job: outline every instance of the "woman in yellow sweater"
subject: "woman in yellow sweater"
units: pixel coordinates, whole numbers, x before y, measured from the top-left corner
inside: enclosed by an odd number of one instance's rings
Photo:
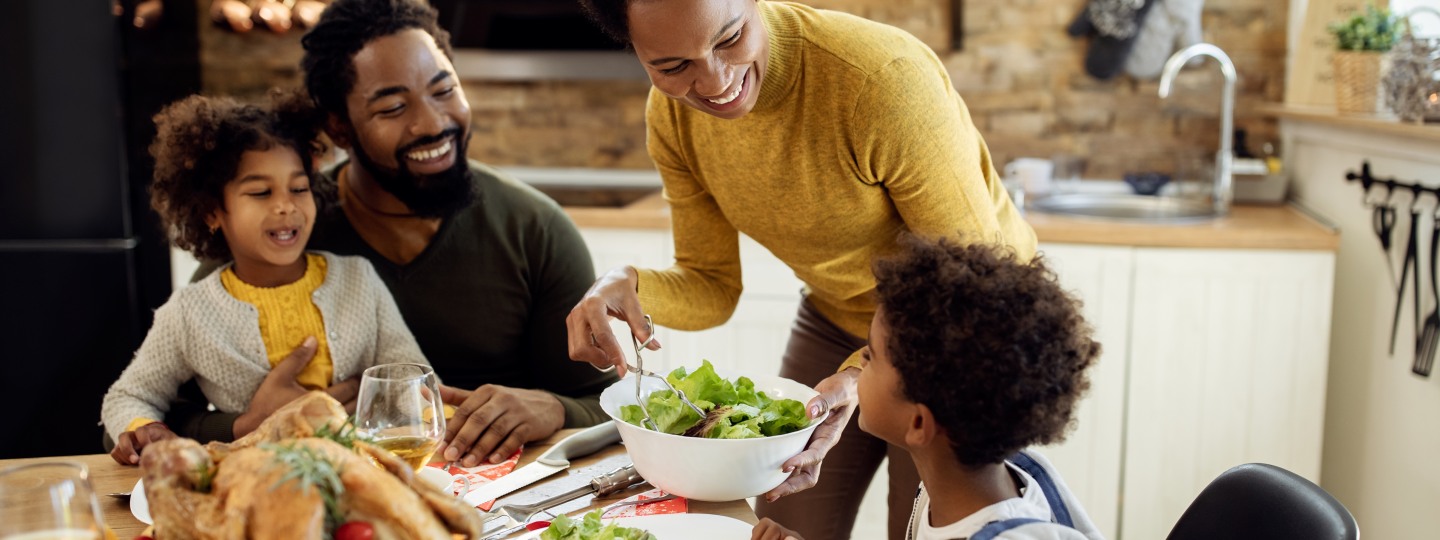
[[[749,0],[581,0],[594,20],[614,37],[630,45],[653,81],[647,109],[648,151],[660,172],[672,213],[676,265],[664,270],[616,268],[597,281],[567,319],[571,357],[603,368],[623,362],[619,342],[608,327],[608,317],[622,318],[642,340],[650,336],[642,314],[651,313],[656,324],[687,331],[719,326],[731,316],[741,292],[738,234],[746,233],[787,264],[807,286],[782,365],[780,375],[814,386],[822,395],[809,405],[812,417],[829,408],[830,419],[816,431],[807,450],[784,464],[793,476],[761,500],[756,513],[793,527],[810,539],[847,538],[864,485],[887,452],[891,458],[891,537],[902,532],[919,479],[904,452],[859,431],[851,422],[860,349],[876,307],[871,260],[892,251],[901,231],[1008,245],[1026,259],[1035,252],[1035,237],[1003,190],[987,149],[937,55],[903,30],[852,16],[790,3]],[[828,464],[823,480],[819,476],[821,458]]]

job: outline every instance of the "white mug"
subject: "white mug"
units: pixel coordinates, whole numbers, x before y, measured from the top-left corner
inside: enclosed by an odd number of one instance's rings
[[[1024,157],[1016,159],[1005,165],[1003,172],[1006,180],[1018,182],[1027,195],[1042,196],[1048,194],[1051,188],[1053,167],[1052,161],[1045,159]]]

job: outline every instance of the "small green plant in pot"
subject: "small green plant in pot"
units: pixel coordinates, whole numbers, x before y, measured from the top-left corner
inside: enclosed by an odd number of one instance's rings
[[[1375,113],[1378,108],[1378,90],[1380,78],[1382,56],[1393,47],[1398,37],[1396,19],[1388,9],[1378,8],[1372,4],[1347,20],[1331,24],[1327,30],[1335,37],[1337,50],[1333,57],[1333,62],[1337,109],[1344,113]]]

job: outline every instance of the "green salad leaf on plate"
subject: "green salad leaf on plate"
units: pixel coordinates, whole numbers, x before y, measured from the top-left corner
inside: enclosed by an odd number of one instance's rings
[[[708,359],[691,374],[683,366],[674,370],[665,378],[671,385],[683,393],[697,406],[708,413],[704,419],[682,403],[678,395],[668,390],[654,391],[647,397],[645,406],[660,431],[680,436],[703,421],[707,424],[699,435],[708,438],[739,439],[772,436],[793,432],[807,427],[810,422],[803,403],[792,399],[773,400],[761,392],[755,390],[753,381],[746,377],[740,377],[733,383],[719,376]],[[638,405],[621,406],[621,418],[625,422],[642,427],[645,414]]]
[[[563,515],[551,521],[549,526],[540,536],[540,540],[657,540],[655,536],[641,529],[621,527],[613,523],[606,524],[601,521],[602,509],[597,509],[588,513],[580,520],[575,520]]]

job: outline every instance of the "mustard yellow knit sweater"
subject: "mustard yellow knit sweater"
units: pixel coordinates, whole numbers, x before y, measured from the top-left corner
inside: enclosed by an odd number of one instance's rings
[[[664,270],[639,270],[639,297],[654,323],[686,331],[722,325],[732,314],[742,288],[737,232],[741,231],[769,249],[807,285],[807,297],[826,318],[856,336],[865,336],[876,307],[871,261],[892,251],[900,231],[1005,244],[1027,259],[1036,249],[1035,235],[1008,198],[982,138],[938,57],[918,39],[899,29],[846,14],[791,3],[760,1],[759,5],[770,43],[769,57],[755,108],[741,119],[724,120],[693,109],[651,88],[647,109],[648,149],[662,176],[666,198],[672,210],[676,265]]]

